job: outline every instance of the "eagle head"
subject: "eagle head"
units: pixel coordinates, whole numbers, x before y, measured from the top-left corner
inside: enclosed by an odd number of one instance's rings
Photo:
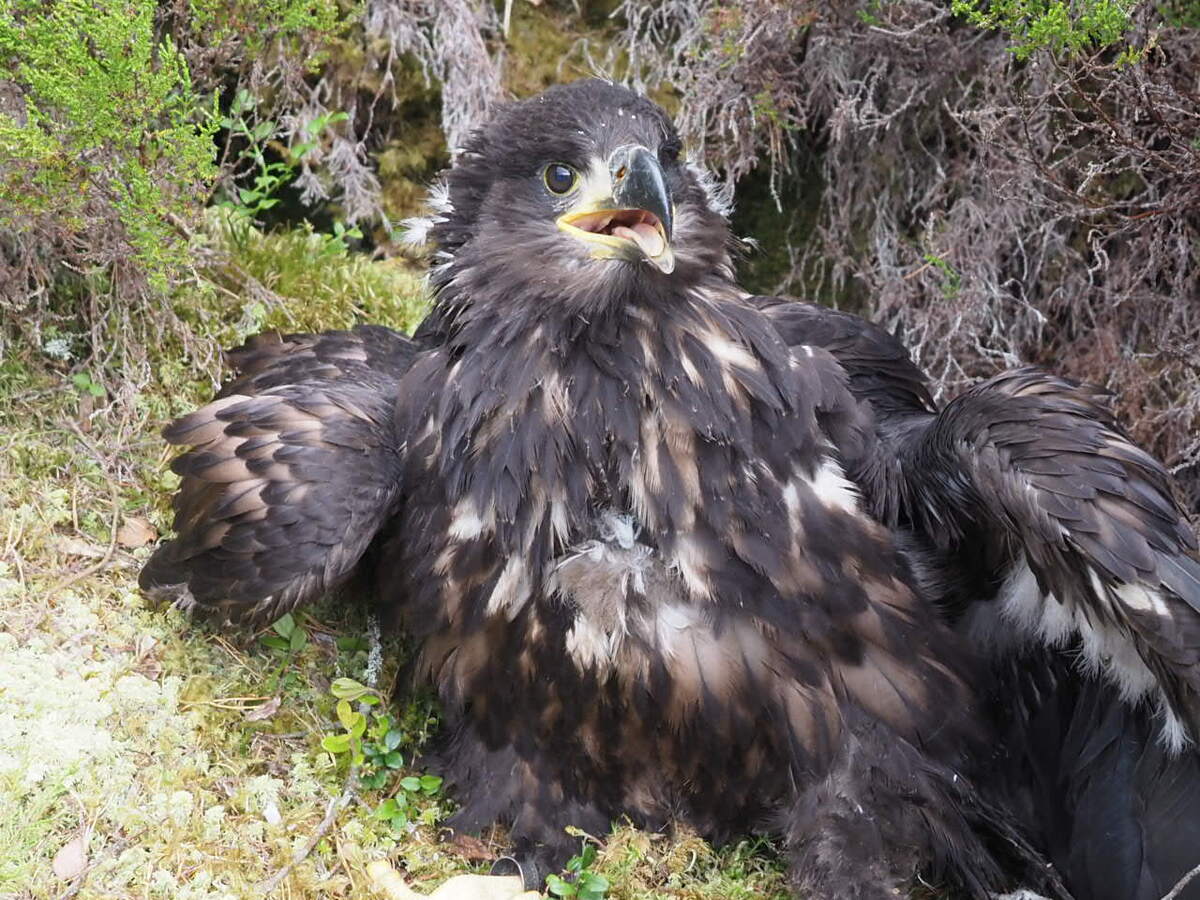
[[[594,313],[624,297],[685,291],[711,279],[732,280],[729,233],[719,204],[710,197],[701,171],[681,160],[681,140],[667,115],[659,106],[627,88],[603,80],[593,79],[552,87],[538,96],[505,106],[462,146],[429,203],[435,214],[427,235],[436,250],[431,282],[443,309],[498,303],[508,309],[525,304],[544,310],[549,302],[579,314]]]

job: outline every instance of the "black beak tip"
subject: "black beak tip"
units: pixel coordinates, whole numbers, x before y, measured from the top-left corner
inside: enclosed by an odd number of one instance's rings
[[[644,146],[626,146],[614,152],[609,161],[610,170],[613,180],[613,198],[621,207],[644,209],[654,214],[661,222],[667,241],[671,239],[673,228],[673,206],[663,171],[656,155]]]

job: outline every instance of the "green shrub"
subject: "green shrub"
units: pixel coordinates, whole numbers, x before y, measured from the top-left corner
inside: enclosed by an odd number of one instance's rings
[[[193,37],[212,51],[223,47],[235,48],[236,57],[247,62],[267,52],[273,39],[281,41],[286,55],[301,61],[311,72],[325,60],[324,44],[344,28],[347,22],[357,16],[360,8],[358,4],[349,5],[349,14],[344,16],[336,0],[189,0],[187,26]]]
[[[1138,0],[1082,0],[1078,3],[1058,0],[953,0],[952,7],[954,13],[983,28],[1003,30],[1016,42],[1010,49],[1018,59],[1025,59],[1040,49],[1072,54],[1115,44],[1123,40],[1132,28],[1132,15]]]
[[[186,62],[171,41],[154,36],[155,1],[147,0],[0,0],[0,83],[6,82],[15,101],[0,107],[0,230],[22,237],[36,234],[54,246],[73,248],[76,264],[93,265],[133,260],[140,269],[160,281],[186,257],[175,221],[190,219],[210,191],[216,172],[213,136],[216,124],[193,91]]]

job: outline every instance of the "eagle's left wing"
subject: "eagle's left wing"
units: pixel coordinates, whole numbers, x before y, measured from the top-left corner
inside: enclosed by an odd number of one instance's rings
[[[1029,367],[1005,372],[972,387],[938,411],[904,348],[887,332],[856,317],[804,304],[762,299],[756,301],[790,345],[818,345],[830,351],[848,372],[852,390],[872,407],[881,452],[848,463],[879,516],[892,525],[907,526],[936,551],[961,582],[947,588],[957,602],[994,598],[1004,621],[992,627],[992,633],[1016,630],[1051,647],[1078,643],[1082,663],[1114,680],[1128,702],[1148,697],[1160,703],[1166,739],[1176,748],[1200,736],[1200,568],[1196,539],[1174,499],[1165,468],[1128,438],[1104,403],[1101,391]]]
[[[321,596],[349,578],[398,500],[405,436],[398,427],[395,413],[401,380],[418,355],[418,345],[402,334],[373,325],[346,331],[293,335],[261,334],[229,354],[238,375],[210,403],[170,424],[163,434],[170,443],[191,448],[172,463],[183,482],[174,500],[176,536],[159,547],[140,574],[139,585],[152,598],[213,612],[231,620],[268,621]]]

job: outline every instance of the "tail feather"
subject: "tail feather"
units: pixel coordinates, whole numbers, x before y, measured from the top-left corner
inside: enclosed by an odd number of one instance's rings
[[[999,759],[1003,770],[994,781],[995,788],[1021,800],[1023,817],[1078,896],[1101,900],[1160,900],[1189,869],[1200,863],[1200,755],[1193,750],[1174,756],[1155,738],[1158,726],[1151,708],[1124,704],[1116,690],[1101,680],[1079,673],[1071,662],[1072,648],[1051,651],[1037,650],[1013,659],[1000,671],[996,705],[1007,755]],[[1180,897],[1200,900],[1200,883],[1194,883]]]

